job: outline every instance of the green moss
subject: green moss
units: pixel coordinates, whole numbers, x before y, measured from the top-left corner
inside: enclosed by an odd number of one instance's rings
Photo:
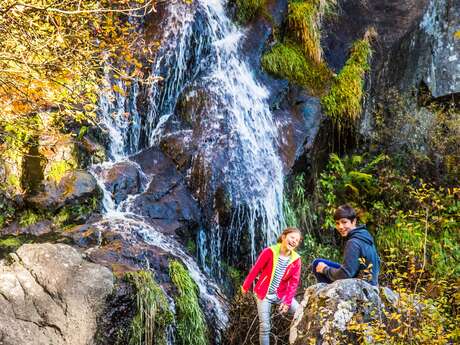
[[[186,247],[188,251],[192,254],[195,254],[197,250],[196,245],[196,243],[192,240],[189,239],[186,244]]]
[[[333,82],[329,93],[321,99],[321,103],[326,114],[335,120],[340,122],[348,120],[353,123],[360,115],[361,111],[361,105],[363,94],[363,89],[365,72],[369,69],[368,59],[371,55],[371,48],[368,39],[359,40],[354,43],[349,57],[345,65]]]
[[[291,2],[289,5],[289,10],[287,19],[288,27],[288,31],[292,37],[298,40],[303,48],[304,54],[316,63],[321,63],[322,50],[320,44],[320,36],[318,14],[318,5],[314,2],[304,1],[306,2]]]
[[[205,345],[208,343],[207,338],[207,331],[205,319],[202,311],[200,308],[198,300],[198,288],[183,265],[179,262],[174,260],[170,262],[169,269],[169,273],[173,283],[177,287],[178,293],[175,298],[177,314],[176,321],[179,344],[186,345]]]
[[[18,248],[22,243],[19,239],[14,237],[9,237],[11,238],[1,239],[0,240],[0,247],[3,248],[9,249],[14,248],[14,250]]]
[[[236,0],[236,15],[237,21],[241,24],[245,24],[249,22],[256,14],[264,8],[265,0]]]
[[[72,162],[64,160],[62,160],[60,161],[53,162],[48,172],[46,177],[51,180],[57,182],[55,183],[59,183],[62,178],[65,174],[67,172],[74,169],[77,165]]]
[[[26,210],[20,215],[19,219],[19,223],[22,227],[26,227],[34,224],[41,220],[43,217],[40,215],[31,210]]]
[[[308,89],[314,94],[321,94],[324,90],[331,76],[330,70],[323,64],[316,64],[305,57],[301,48],[296,44],[291,42],[284,44],[277,44],[267,53],[262,58],[262,66],[266,71],[279,77],[287,79],[292,82]]]
[[[161,288],[155,281],[152,273],[148,271],[128,272],[125,278],[135,287],[136,291],[137,313],[133,319],[131,326],[129,345],[167,345],[166,328],[173,322],[173,314],[169,309],[169,305],[165,295]]]
[[[60,209],[58,213],[53,217],[53,223],[58,226],[61,227],[71,226],[77,224],[83,224],[87,220],[90,215],[98,210],[100,206],[100,195],[95,195],[90,198],[83,201],[75,205],[70,206],[66,206]]]
[[[21,245],[25,243],[30,242],[30,238],[29,241],[26,236],[8,236],[1,239],[0,240],[0,259],[6,258],[7,254],[8,254],[16,251]]]

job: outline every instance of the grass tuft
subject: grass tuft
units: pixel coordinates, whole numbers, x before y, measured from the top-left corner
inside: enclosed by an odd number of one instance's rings
[[[204,315],[199,305],[198,298],[198,288],[190,276],[187,270],[180,262],[174,260],[170,262],[169,269],[169,273],[173,283],[177,288],[179,294],[175,297],[176,309],[176,322],[179,344],[186,345],[204,345],[208,344],[207,337],[207,330]]]
[[[136,288],[137,313],[133,319],[131,326],[129,345],[167,345],[166,328],[173,322],[173,314],[169,309],[169,305],[165,295],[161,288],[155,281],[152,273],[148,271],[139,271],[127,273],[126,278]]]
[[[322,60],[322,51],[320,43],[320,36],[318,14],[318,6],[313,2],[291,2],[288,6],[288,15],[287,19],[288,27],[288,31],[291,32],[293,37],[301,43],[305,56],[309,57],[314,62],[319,64]]]

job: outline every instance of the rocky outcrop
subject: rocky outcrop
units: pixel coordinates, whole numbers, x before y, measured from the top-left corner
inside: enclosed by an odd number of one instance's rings
[[[290,336],[290,343],[295,345],[312,344],[335,345],[349,343],[358,343],[357,337],[349,328],[352,323],[358,324],[367,323],[382,316],[383,305],[377,289],[360,279],[345,279],[329,284],[320,283],[306,289],[304,297],[291,325]]]
[[[322,44],[327,62],[334,70],[339,71],[342,67],[347,59],[350,47],[354,41],[361,38],[368,27],[374,27],[378,36],[373,48],[375,53],[374,60],[376,62],[384,57],[391,46],[396,43],[405,35],[417,26],[423,14],[427,7],[429,0],[410,0],[402,1],[380,0],[369,0],[365,1],[338,1],[338,6],[335,11],[337,15],[326,16],[324,24],[324,32],[322,38]]]
[[[69,246],[60,244],[34,244],[32,245],[23,245],[15,254],[11,254],[9,259],[0,261],[0,337],[2,345],[44,344],[62,344],[85,345],[94,343],[94,335],[96,331],[96,321],[103,309],[106,297],[113,291],[113,275],[107,268],[88,262],[74,249]]]
[[[62,177],[58,183],[51,181],[46,182],[44,185],[44,190],[36,195],[32,196],[27,199],[27,202],[40,209],[51,210],[60,208],[66,205],[78,203],[92,196],[96,196],[98,192],[97,182],[93,176],[87,172],[82,170],[75,171],[69,171]]]

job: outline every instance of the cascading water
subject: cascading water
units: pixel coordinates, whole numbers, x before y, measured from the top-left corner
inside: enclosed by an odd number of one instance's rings
[[[106,228],[122,233],[127,232],[137,233],[142,236],[145,242],[162,250],[182,260],[199,288],[200,299],[206,304],[213,307],[204,311],[208,317],[213,320],[218,336],[224,329],[228,321],[227,307],[223,301],[219,287],[203,274],[193,258],[184,251],[181,244],[175,240],[161,233],[141,216],[130,211],[130,204],[137,196],[131,195],[118,205],[111,194],[106,188],[104,177],[104,172],[119,163],[128,162],[140,168],[137,164],[129,160],[129,155],[136,152],[149,145],[154,140],[158,121],[161,125],[160,113],[165,116],[178,92],[188,72],[185,67],[185,62],[184,58],[186,42],[192,35],[191,25],[193,17],[192,13],[182,16],[185,12],[182,7],[186,6],[182,1],[170,5],[171,13],[165,31],[168,35],[163,39],[166,43],[158,54],[159,58],[153,70],[153,75],[162,69],[169,68],[175,72],[165,83],[166,87],[162,89],[151,87],[149,98],[151,107],[148,116],[141,119],[136,104],[139,88],[138,81],[131,82],[128,87],[120,78],[115,80],[106,72],[105,84],[99,98],[99,121],[106,129],[110,137],[109,152],[110,161],[92,166],[90,170],[95,177],[103,193],[103,204],[104,218],[92,226]],[[139,194],[144,190],[151,180],[152,176],[147,175],[140,171],[143,182]],[[173,67],[176,62],[180,62],[184,69],[177,69]],[[147,137],[146,143],[142,144],[142,136]],[[181,26],[187,30],[180,30]]]
[[[201,74],[195,83],[206,89],[210,100],[205,112],[201,118],[200,129],[203,133],[192,165],[196,164],[201,165],[201,169],[212,171],[216,157],[226,159],[221,171],[214,171],[205,189],[212,189],[212,185],[217,183],[224,186],[235,208],[230,229],[226,229],[227,242],[233,250],[227,250],[227,254],[238,254],[242,231],[249,231],[252,261],[255,259],[257,229],[265,244],[272,243],[284,222],[282,208],[283,184],[282,166],[275,146],[277,133],[267,101],[268,92],[257,83],[249,68],[238,53],[239,43],[243,35],[226,16],[222,1],[199,1],[199,10],[205,21],[212,48],[206,62],[206,73]],[[209,230],[206,243],[206,248],[200,248],[211,256],[211,264],[217,265],[222,257],[222,243],[223,231],[216,220]],[[212,270],[217,274],[221,270]]]
[[[119,157],[121,148],[126,155],[157,144],[167,132],[163,131],[163,126],[174,112],[178,97],[188,87],[198,86],[206,91],[208,98],[205,111],[200,118],[200,136],[196,140],[196,149],[192,163],[192,169],[199,169],[211,172],[209,178],[200,187],[211,201],[217,185],[223,186],[232,204],[232,224],[226,228],[220,226],[217,212],[207,217],[207,229],[203,229],[198,240],[200,256],[207,254],[207,259],[200,262],[207,272],[220,275],[220,262],[224,256],[237,256],[242,238],[246,231],[249,237],[251,258],[252,262],[261,246],[273,242],[284,223],[282,208],[283,184],[282,168],[276,147],[277,131],[267,102],[268,92],[259,84],[238,52],[239,43],[244,34],[227,18],[222,0],[200,0],[190,4],[180,1],[174,2],[169,6],[168,21],[164,28],[164,37],[151,73],[162,78],[161,82],[153,84],[147,91],[147,108],[144,115],[140,117],[133,101],[122,102],[120,94],[109,96],[116,101],[111,105],[102,97],[102,106],[118,115],[107,117],[111,129],[116,127],[120,133],[113,133],[112,138],[121,139],[112,150],[112,154]],[[128,89],[117,80],[118,86],[132,99],[137,97],[137,88]],[[127,111],[133,116],[129,125],[120,120]],[[217,172],[213,165],[217,158],[226,162]],[[231,263],[232,257],[226,257],[227,261]]]
[[[256,80],[238,52],[239,44],[244,34],[227,18],[222,0],[199,0],[190,5],[180,0],[169,3],[167,21],[163,30],[164,36],[151,71],[153,77],[161,76],[162,80],[148,88],[145,97],[147,104],[145,111],[137,110],[136,99],[140,93],[138,83],[132,83],[128,88],[121,80],[112,81],[107,73],[108,91],[100,96],[100,119],[108,129],[112,140],[110,150],[112,162],[92,169],[102,189],[106,190],[100,171],[106,169],[108,165],[127,160],[128,155],[157,144],[168,132],[163,127],[174,113],[178,98],[187,87],[199,86],[207,96],[206,107],[200,117],[199,135],[194,132],[196,148],[191,163],[193,169],[209,171],[209,179],[202,184],[197,194],[203,192],[211,201],[218,185],[224,189],[232,204],[232,219],[229,227],[225,228],[220,225],[217,212],[212,210],[205,227],[200,230],[197,240],[199,261],[209,274],[220,275],[220,262],[224,253],[234,255],[239,252],[239,246],[245,231],[249,234],[251,259],[255,259],[256,252],[261,246],[272,242],[284,223],[282,208],[283,186],[282,165],[276,148],[277,132],[268,104],[268,92]],[[223,306],[205,286],[216,292],[217,288],[201,274],[194,260],[182,250],[178,242],[162,234],[149,224],[146,219],[132,211],[128,204],[137,197],[132,196],[117,206],[109,192],[104,191],[105,218],[99,224],[124,231],[129,229],[142,235],[147,242],[181,258],[186,264],[192,276],[199,285],[201,298],[210,301],[214,306],[215,318],[221,320],[223,328],[228,317]],[[224,163],[217,171],[213,165],[216,159]],[[113,92],[113,85],[123,92]],[[144,176],[148,181],[153,176]],[[256,244],[256,238],[260,239],[261,243]],[[192,180],[189,170],[187,178]]]

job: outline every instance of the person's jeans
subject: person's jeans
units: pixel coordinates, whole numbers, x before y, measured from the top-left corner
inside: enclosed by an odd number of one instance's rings
[[[266,296],[262,301],[256,298],[257,302],[257,307],[259,319],[259,337],[260,345],[269,345],[270,341],[269,339],[271,326],[271,308],[273,304],[278,305],[282,302],[276,294],[271,294]],[[290,306],[289,311],[290,314],[294,314],[298,307],[299,307],[299,303],[294,299],[293,299]]]
[[[316,268],[318,264],[318,263],[322,262],[326,264],[330,267],[336,268],[340,268],[340,264],[325,259],[319,258],[318,258],[313,261],[312,266],[313,273],[319,283],[325,283],[329,284],[333,282],[329,278],[322,273],[316,272]]]

